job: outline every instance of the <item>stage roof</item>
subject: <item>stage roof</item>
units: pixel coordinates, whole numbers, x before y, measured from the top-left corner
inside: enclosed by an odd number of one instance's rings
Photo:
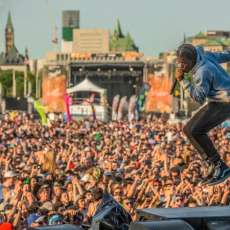
[[[69,93],[78,92],[87,91],[94,92],[103,93],[107,90],[105,89],[100,87],[93,83],[87,78],[84,79],[84,80],[77,85],[71,88],[67,89],[67,92]]]

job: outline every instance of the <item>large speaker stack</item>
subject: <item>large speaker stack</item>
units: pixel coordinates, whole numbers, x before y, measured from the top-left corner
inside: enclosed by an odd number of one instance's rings
[[[150,209],[138,210],[139,221],[131,224],[129,230],[230,230],[230,205],[225,207],[210,207],[188,208],[162,208]]]
[[[182,220],[166,220],[162,221],[154,221],[140,222],[136,222],[131,224],[129,230],[168,230],[172,229],[177,230],[194,230],[189,224]]]

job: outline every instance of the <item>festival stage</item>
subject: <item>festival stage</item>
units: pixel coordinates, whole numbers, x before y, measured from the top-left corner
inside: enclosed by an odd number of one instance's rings
[[[205,230],[230,230],[230,206],[214,206],[216,207],[212,207],[182,208],[158,208],[138,210],[139,221],[148,221],[160,223],[160,222],[165,223],[176,220],[181,221],[182,226],[186,224],[190,225],[190,228],[186,228],[184,229]],[[172,228],[167,228],[168,230],[173,229],[180,229],[173,227],[173,222],[171,222]],[[159,228],[157,229],[167,229],[165,228]],[[138,229],[136,228],[129,228],[132,229]],[[149,228],[142,228],[145,229],[151,229]],[[151,228],[154,229],[156,228]]]
[[[153,220],[174,219],[180,218],[183,219],[191,219],[212,218],[219,218],[226,219],[230,220],[230,206],[221,207],[216,206],[214,207],[208,207],[188,208],[158,208],[148,209],[138,210],[138,214],[141,220],[143,217],[144,219]]]

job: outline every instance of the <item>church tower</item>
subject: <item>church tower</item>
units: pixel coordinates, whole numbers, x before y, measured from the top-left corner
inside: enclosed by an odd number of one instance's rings
[[[5,38],[6,50],[6,54],[8,54],[10,50],[14,47],[14,30],[12,22],[12,20],[10,12],[8,14],[7,25],[6,23],[5,34]]]

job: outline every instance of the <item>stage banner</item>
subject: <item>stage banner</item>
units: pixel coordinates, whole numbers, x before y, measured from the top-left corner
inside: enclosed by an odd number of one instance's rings
[[[72,101],[71,97],[66,93],[65,92],[64,101],[65,99],[66,109],[67,123],[70,123],[71,121],[71,117],[70,108]]]
[[[41,104],[39,100],[35,100],[34,103],[34,107],[38,113],[39,114],[42,125],[48,125],[48,122],[46,114],[46,108]]]
[[[148,74],[148,84],[150,85],[150,89],[147,96],[147,99],[145,107],[146,112],[165,112],[170,113],[172,110],[172,97],[170,94],[171,83],[171,79],[167,76],[163,74],[159,75]]]
[[[112,106],[112,118],[113,122],[115,120],[117,120],[118,111],[120,99],[120,95],[116,95],[113,99]]]
[[[48,75],[43,77],[42,89],[42,93],[43,97],[42,96],[43,104],[43,105],[47,107],[48,112],[66,112],[65,93],[66,95],[66,76],[63,74],[57,75],[55,76],[51,75],[51,77],[48,73]]]

